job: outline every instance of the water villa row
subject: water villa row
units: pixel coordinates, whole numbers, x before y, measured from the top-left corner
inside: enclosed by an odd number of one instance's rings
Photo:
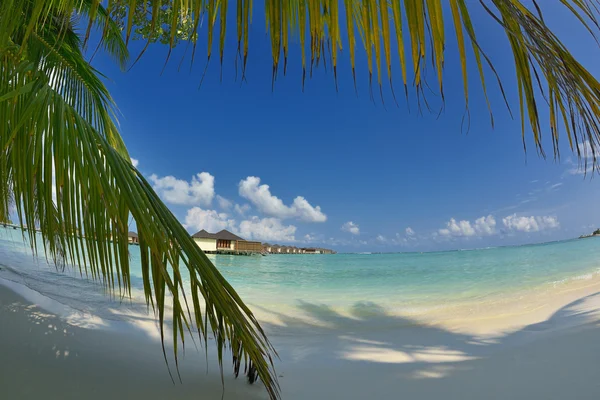
[[[299,248],[295,246],[281,246],[277,244],[273,245],[266,243],[262,245],[265,253],[272,254],[333,254],[337,253],[334,250],[321,248]]]
[[[299,248],[295,246],[287,246],[275,244],[263,243],[256,241],[248,241],[226,230],[222,230],[216,233],[210,233],[205,230],[201,230],[192,236],[196,244],[207,254],[233,254],[240,255],[263,254],[335,254],[335,250],[320,248],[314,248],[310,247],[304,248]],[[128,231],[128,243],[135,245],[139,245],[139,238],[137,232]],[[6,228],[21,229],[20,226],[8,223],[0,223]]]
[[[222,230],[216,233],[210,233],[205,230],[202,230],[191,236],[197,244],[205,253],[214,254],[238,254],[242,255],[261,254],[265,255],[270,254],[331,254],[335,253],[333,250],[320,248],[300,248],[293,246],[287,246],[273,245],[256,241],[248,241],[226,230]]]
[[[192,235],[194,242],[207,254],[242,254],[246,255],[263,253],[263,247],[261,242],[253,241],[248,241],[226,230],[222,230],[216,233],[210,233],[205,230],[202,230]],[[138,235],[134,232],[128,232],[128,240],[130,244],[138,244],[139,240]]]

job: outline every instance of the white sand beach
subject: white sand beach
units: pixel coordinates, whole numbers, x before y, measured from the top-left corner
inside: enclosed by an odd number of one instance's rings
[[[492,324],[481,318],[459,324],[455,319],[456,329],[417,323],[401,317],[388,315],[367,304],[353,316],[340,314],[324,306],[305,304],[299,305],[313,321],[282,315],[264,324],[280,356],[276,366],[284,399],[370,399],[382,398],[431,399],[600,399],[600,284],[594,281],[579,287],[563,291],[544,306],[501,323]],[[152,326],[115,324],[75,312],[20,285],[2,279],[0,287],[0,384],[5,399],[220,399],[223,393],[219,372],[211,344],[207,361],[202,349],[198,352],[190,342],[181,361],[181,384],[171,382]],[[224,399],[262,399],[267,397],[260,384],[248,385],[243,378],[235,380],[226,361]]]

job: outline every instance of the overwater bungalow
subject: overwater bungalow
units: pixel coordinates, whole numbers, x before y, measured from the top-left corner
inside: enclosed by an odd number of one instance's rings
[[[305,254],[321,254],[321,253],[320,249],[314,248],[305,248],[303,249]]]
[[[197,244],[205,253],[220,254],[255,254],[260,253],[264,250],[261,242],[253,241],[248,241],[226,230],[222,230],[216,233],[210,233],[203,229],[191,236]]]
[[[129,231],[128,234],[128,242],[131,244],[139,244],[139,238],[137,233],[132,231]]]

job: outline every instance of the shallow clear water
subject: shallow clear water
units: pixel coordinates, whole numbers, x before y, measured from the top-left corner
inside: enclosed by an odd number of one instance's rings
[[[514,292],[555,286],[573,279],[587,279],[598,273],[600,265],[600,238],[584,239],[533,245],[464,251],[420,253],[385,254],[287,255],[251,256],[210,256],[216,266],[249,304],[271,309],[288,306],[292,307],[300,301],[326,304],[333,307],[348,307],[359,302],[369,301],[400,311],[426,309],[449,303],[476,302]],[[58,271],[43,260],[34,260],[30,248],[24,244],[19,231],[0,228],[0,276],[26,284],[33,289],[70,305],[98,313],[103,307],[115,307],[115,300],[107,299],[99,285],[81,277],[74,270]],[[141,288],[141,275],[138,246],[130,246],[134,286]]]

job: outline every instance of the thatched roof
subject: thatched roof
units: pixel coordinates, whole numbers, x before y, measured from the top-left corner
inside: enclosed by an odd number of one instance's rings
[[[224,229],[214,235],[217,238],[215,239],[236,241],[237,240],[244,241],[246,240]]]
[[[194,238],[202,238],[209,239],[224,240],[237,241],[243,241],[246,240],[226,230],[222,230],[216,233],[211,233],[203,229],[191,236]]]
[[[192,235],[192,238],[198,238],[213,239],[217,239],[216,235],[208,232],[204,229]]]
[[[136,232],[130,231],[128,233],[128,237],[137,238],[138,238],[138,234]]]

